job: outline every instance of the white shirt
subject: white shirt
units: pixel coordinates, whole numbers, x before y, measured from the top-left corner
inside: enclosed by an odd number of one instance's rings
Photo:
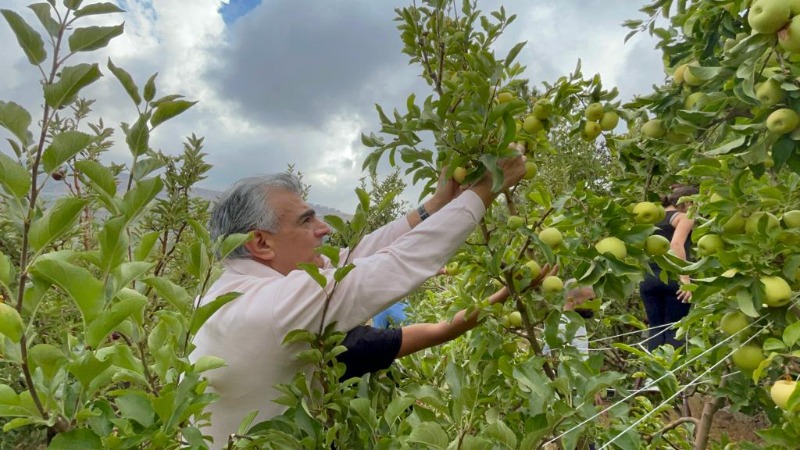
[[[293,357],[302,347],[281,345],[286,334],[295,329],[318,331],[327,294],[333,286],[334,269],[325,257],[325,266],[319,271],[330,280],[325,291],[303,270],[295,270],[285,276],[264,265],[250,259],[235,259],[224,262],[224,273],[211,287],[200,303],[205,304],[226,293],[239,292],[243,294],[217,311],[200,329],[193,342],[197,346],[188,358],[193,364],[200,356],[211,355],[223,358],[228,366],[206,372],[212,391],[222,397],[207,408],[211,415],[211,426],[201,431],[214,437],[214,447],[220,448],[226,445],[230,434],[235,433],[244,417],[255,409],[259,411],[253,424],[281,414],[287,407],[272,402],[281,394],[273,386],[288,383],[305,367]],[[405,216],[366,236],[354,251],[350,261],[356,266],[337,286],[326,315],[325,325],[335,322],[337,331],[348,331],[407,295],[439,270],[464,242],[486,211],[483,203],[473,191],[467,191],[411,230]],[[348,250],[343,250],[339,261],[344,262]]]

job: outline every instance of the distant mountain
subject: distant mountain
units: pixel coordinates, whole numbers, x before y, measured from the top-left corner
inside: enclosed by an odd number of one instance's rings
[[[69,187],[63,182],[53,180],[49,180],[41,192],[42,199],[50,200],[70,195]],[[309,203],[315,210],[318,216],[323,217],[326,215],[334,215],[346,220],[352,219],[352,215],[344,213],[336,209],[321,205]],[[191,192],[193,196],[199,197],[212,203],[216,201],[222,193],[221,191],[212,190],[200,188],[193,188]],[[128,174],[120,174],[117,180],[117,184],[118,192],[126,188],[128,181]],[[158,196],[164,198],[163,193]]]

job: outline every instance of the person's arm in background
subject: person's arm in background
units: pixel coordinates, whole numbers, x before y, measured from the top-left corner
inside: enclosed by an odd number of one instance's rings
[[[433,324],[422,323],[402,327],[402,343],[396,358],[398,358],[453,340],[479,325],[479,311],[475,310],[468,314],[466,309],[458,312],[450,322],[446,320]],[[494,304],[506,301],[509,296],[509,290],[505,286],[489,297],[489,304]],[[549,265],[545,265],[540,275],[531,283],[530,288],[537,287],[545,276],[554,275],[559,270],[557,265],[551,270]]]
[[[676,215],[674,226],[675,230],[673,237],[670,243],[670,247],[674,254],[686,262],[687,256],[685,248],[685,244],[688,237],[691,232],[694,225],[694,220],[687,217],[686,213],[680,213]],[[678,297],[682,302],[688,302],[692,295],[691,291],[679,290]],[[687,284],[691,282],[688,275],[681,275],[680,280],[682,284]]]

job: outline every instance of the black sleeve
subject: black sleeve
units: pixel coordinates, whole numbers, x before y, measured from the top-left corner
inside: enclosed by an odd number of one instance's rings
[[[381,329],[368,326],[358,326],[348,332],[342,344],[348,349],[337,357],[338,361],[346,364],[346,371],[340,380],[344,380],[354,377],[360,377],[366,373],[388,368],[397,356],[402,342],[402,329]]]

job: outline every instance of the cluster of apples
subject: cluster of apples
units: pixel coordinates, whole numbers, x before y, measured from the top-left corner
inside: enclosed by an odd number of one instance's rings
[[[614,111],[606,111],[605,107],[602,103],[596,102],[588,105],[584,112],[586,121],[580,136],[587,141],[593,141],[604,131],[610,131],[615,129],[619,122],[619,115]]]
[[[550,119],[554,111],[554,106],[548,98],[540,98],[534,102],[530,114],[527,115],[523,121],[521,127],[526,133],[535,134],[546,129],[548,120]]]

